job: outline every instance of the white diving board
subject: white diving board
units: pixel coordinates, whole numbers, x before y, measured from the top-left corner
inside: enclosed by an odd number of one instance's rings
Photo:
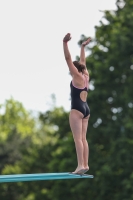
[[[85,174],[82,175],[69,173],[68,172],[66,173],[45,173],[29,174],[22,174],[6,175],[0,175],[0,183],[13,182],[17,182],[32,181],[47,180],[51,180],[68,179],[73,179],[90,178],[94,178],[94,176],[93,175]]]

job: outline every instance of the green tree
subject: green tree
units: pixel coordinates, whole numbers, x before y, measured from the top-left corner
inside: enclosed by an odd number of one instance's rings
[[[26,154],[27,150],[31,145],[32,141],[31,137],[32,135],[35,131],[35,121],[33,117],[31,115],[23,106],[20,102],[16,101],[12,98],[10,99],[5,101],[4,105],[0,105],[0,174],[14,174],[21,173],[21,167],[17,163],[23,160],[23,156]],[[15,185],[8,183],[10,184],[1,184],[0,187],[0,199],[18,199],[18,197],[19,191],[14,187]]]
[[[1,160],[0,164],[0,168],[1,174],[5,164],[13,164],[18,160],[22,159],[22,155],[20,154],[21,150],[23,151],[28,145],[30,141],[30,138],[34,129],[32,128],[35,127],[35,123],[33,118],[31,118],[30,114],[25,110],[22,104],[16,101],[11,98],[12,99],[7,100],[4,105],[0,105],[0,154]]]
[[[58,137],[54,134],[57,129],[57,126],[51,122],[49,124],[50,118],[49,121],[47,117],[50,112],[46,112],[45,116],[46,120],[46,123],[36,117],[31,113],[26,110],[21,103],[16,101],[12,99],[8,99],[3,106],[1,104],[0,117],[0,133],[1,138],[0,147],[0,155],[1,161],[0,166],[1,174],[22,174],[43,173],[52,172],[50,165],[49,167],[50,161],[54,158],[53,154]],[[36,182],[8,183],[4,183],[0,185],[0,199],[9,200],[7,199],[14,200],[32,200],[38,198],[42,198],[45,196],[49,196],[49,190],[48,190],[51,186],[50,182],[48,183],[41,181],[37,183]],[[50,111],[60,116],[60,109],[54,111]],[[40,114],[40,119],[42,118]],[[50,116],[52,117],[52,113]],[[47,187],[44,186],[47,185]]]
[[[89,94],[88,102],[91,109],[91,114],[88,138],[90,142],[90,170],[95,176],[93,184],[88,184],[89,189],[88,196],[94,199],[121,199],[125,200],[129,199],[133,199],[132,191],[133,177],[132,169],[133,167],[132,161],[133,157],[133,150],[132,146],[133,142],[133,128],[132,124],[133,114],[133,91],[132,87],[133,79],[133,36],[132,32],[133,26],[133,15],[132,11],[133,7],[133,0],[126,0],[124,1],[117,1],[117,10],[113,12],[107,11],[104,12],[104,19],[99,26],[96,26],[96,34],[94,40],[94,46],[88,50],[91,52],[87,60],[87,66],[90,71],[91,78],[90,86],[93,90]],[[85,36],[84,35],[79,43],[81,43]],[[106,23],[103,21],[106,20]]]

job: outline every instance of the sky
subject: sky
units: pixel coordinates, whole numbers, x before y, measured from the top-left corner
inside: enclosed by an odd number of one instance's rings
[[[77,43],[80,39],[80,36],[83,34],[88,37],[95,37],[95,31],[94,27],[98,25],[104,14],[99,10],[116,10],[115,0],[80,0],[76,1],[72,0],[7,0],[1,0],[0,3],[0,104],[4,103],[6,99],[15,98],[13,99],[21,102],[27,110],[44,112],[52,108],[53,104],[57,107],[63,106],[66,111],[70,111],[70,85],[71,77],[67,66],[64,57],[62,45],[62,40],[66,33],[71,33],[72,38],[68,45],[73,61],[80,52],[80,49]],[[56,100],[54,104],[51,95],[55,95]]]

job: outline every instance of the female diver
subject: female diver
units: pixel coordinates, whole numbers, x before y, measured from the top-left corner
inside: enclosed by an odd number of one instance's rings
[[[80,57],[80,61],[72,61],[70,53],[68,47],[67,43],[71,38],[70,32],[69,34],[68,32],[63,39],[63,47],[65,59],[69,68],[70,72],[72,76],[72,80],[70,84],[71,92],[71,109],[69,117],[69,121],[74,140],[76,149],[78,165],[75,171],[71,173],[78,174],[83,174],[89,170],[88,162],[89,152],[88,141],[87,143],[86,136],[87,131],[89,116],[90,118],[90,110],[86,101],[87,99],[87,93],[89,89],[89,74],[87,69],[86,66],[85,52],[84,48],[91,40],[91,38],[89,38],[84,42],[82,43],[81,48]]]

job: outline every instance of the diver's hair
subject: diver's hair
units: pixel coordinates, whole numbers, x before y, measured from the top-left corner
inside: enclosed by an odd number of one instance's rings
[[[77,61],[73,61],[74,66],[78,69],[78,72],[82,72],[83,74],[83,72],[86,68],[85,65],[81,64],[79,64],[81,63]]]

